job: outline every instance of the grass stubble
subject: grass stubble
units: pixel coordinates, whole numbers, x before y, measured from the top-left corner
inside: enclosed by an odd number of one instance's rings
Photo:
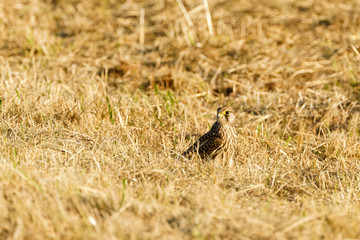
[[[137,1],[13,0],[11,4],[0,2],[0,171],[0,239],[360,239],[360,177],[359,173],[360,141],[360,88],[359,75],[360,5],[358,1],[267,1],[263,0],[213,1]],[[239,137],[236,165],[232,168],[223,167],[216,162],[178,161],[173,160],[214,122],[216,108],[225,103],[231,105],[237,112],[236,124]]]

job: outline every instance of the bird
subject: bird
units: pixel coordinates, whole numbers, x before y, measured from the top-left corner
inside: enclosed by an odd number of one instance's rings
[[[228,161],[229,166],[233,164],[233,160],[234,150],[237,143],[237,136],[236,131],[233,124],[235,120],[236,115],[234,110],[229,106],[225,105],[217,109],[217,119],[208,132],[203,135],[191,146],[187,150],[182,153],[182,156],[188,159],[190,159],[192,155],[196,154],[202,159],[209,159],[214,160],[221,157],[223,161]]]

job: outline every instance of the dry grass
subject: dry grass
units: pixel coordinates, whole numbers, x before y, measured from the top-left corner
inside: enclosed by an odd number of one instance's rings
[[[12,0],[10,5],[5,1],[0,2],[0,142],[0,239],[353,239],[360,238],[360,120],[360,43],[360,5],[358,1],[284,1],[249,0],[227,1],[183,1],[47,0]],[[226,102],[237,111],[237,127],[240,138],[236,166],[230,169],[211,162],[175,162],[174,157],[183,150],[214,121],[216,108]]]

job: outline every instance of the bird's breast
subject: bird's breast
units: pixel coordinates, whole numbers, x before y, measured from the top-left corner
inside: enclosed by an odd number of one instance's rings
[[[230,126],[224,126],[219,130],[222,140],[223,138],[223,146],[225,151],[227,151],[233,149],[236,144],[237,140],[237,135],[234,127]]]

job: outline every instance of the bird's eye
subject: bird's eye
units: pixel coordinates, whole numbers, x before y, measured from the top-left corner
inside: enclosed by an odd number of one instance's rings
[[[225,115],[229,115],[229,111],[225,111]]]

